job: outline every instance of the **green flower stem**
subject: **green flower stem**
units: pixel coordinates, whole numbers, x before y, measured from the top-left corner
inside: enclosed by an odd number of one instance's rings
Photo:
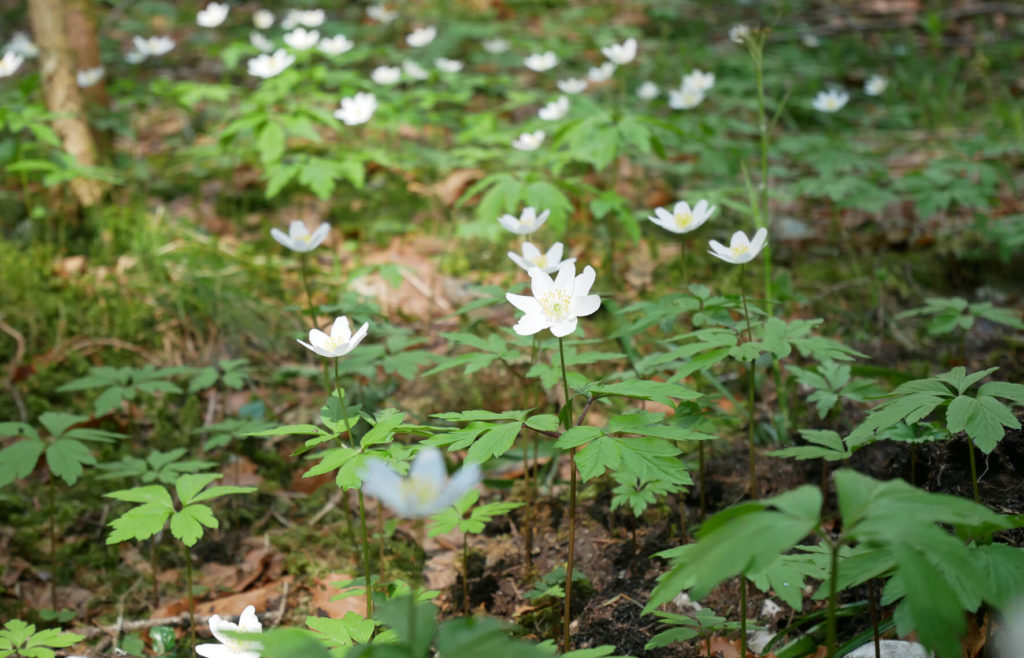
[[[683,287],[685,287],[687,283],[687,255],[685,237],[680,239],[680,258],[682,282]]]
[[[309,316],[312,329],[317,327],[316,315],[309,283],[308,272],[308,254],[302,253],[300,257],[300,272],[301,280],[307,301],[307,311]]]
[[[880,640],[878,610],[878,604],[875,591],[874,579],[869,579],[867,584],[868,586],[868,600],[872,625],[874,650],[875,658],[880,658]]]
[[[748,436],[749,458],[749,491],[752,499],[758,499],[758,489],[756,477],[756,460],[754,440],[755,424],[755,406],[754,402],[756,381],[755,374],[755,363],[753,359],[749,365],[748,404]],[[748,342],[752,341],[752,333],[749,310],[747,304],[745,285],[745,265],[741,264],[740,279],[741,296],[748,333]]]
[[[703,441],[698,441],[699,488],[700,521],[703,522],[706,514],[705,469],[705,450]]]
[[[563,619],[563,652],[568,652],[571,648],[570,630],[571,610],[572,579],[574,563],[577,474],[575,464],[576,448],[570,448],[570,469],[571,473],[570,488],[569,521],[569,538]],[[563,418],[564,429],[568,431],[571,425],[572,411],[572,404],[566,371],[563,339],[559,336],[559,350],[566,409]]]
[[[746,658],[747,652],[747,582],[744,574],[740,574],[740,638],[741,646],[740,653],[741,657]]]
[[[57,578],[56,532],[55,521],[56,512],[55,493],[55,476],[51,470],[48,483],[49,497],[49,529],[51,574],[50,583],[50,589],[51,607],[56,612],[58,608],[56,584]]]
[[[978,482],[974,445],[972,441],[969,437],[967,441],[969,451],[971,476],[974,501],[980,504],[980,498]]]
[[[470,605],[468,585],[469,572],[468,557],[468,547],[467,534],[463,531],[462,552],[463,581],[462,585],[463,603],[464,614],[468,617],[470,613]]]
[[[358,501],[361,532],[362,554],[365,588],[366,614],[367,620],[373,616],[373,603],[372,598],[370,553],[367,529],[364,494],[361,487],[358,491]],[[334,371],[335,385],[341,407],[345,428],[348,435],[351,448],[357,450],[351,430],[351,426],[344,398],[344,392],[340,385],[340,380],[338,364],[338,360],[334,358]]]
[[[189,654],[195,654],[196,638],[194,611],[192,560],[189,547],[183,544],[186,561],[186,575],[187,579],[186,583],[190,624],[190,649]]]
[[[839,552],[841,541],[830,542],[831,548],[830,584],[827,614],[826,633],[826,646],[828,651],[827,656],[831,658],[835,657],[837,646],[837,624],[836,619],[837,597],[837,588]]]
[[[763,80],[763,59],[764,33],[760,31],[757,37],[752,36],[748,41],[748,46],[754,65],[757,91],[758,119],[758,124],[760,136],[760,151],[761,181],[759,219],[760,227],[770,228],[768,161],[769,143],[769,127],[765,105],[765,100]],[[768,314],[772,315],[772,287],[770,246],[766,245],[763,251],[763,258],[765,269],[765,301]]]

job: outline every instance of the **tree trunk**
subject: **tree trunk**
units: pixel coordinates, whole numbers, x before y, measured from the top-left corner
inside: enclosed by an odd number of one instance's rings
[[[98,37],[96,27],[96,9],[92,0],[64,0],[66,14],[64,22],[76,70],[84,70],[101,66]],[[96,84],[80,90],[86,101],[106,107],[109,103],[106,91],[105,76]]]
[[[62,0],[29,0],[29,16],[35,38],[40,50],[39,59],[41,76],[47,108],[60,116],[52,120],[54,128],[61,138],[65,151],[82,165],[96,165],[96,145],[84,115],[82,95],[77,85],[72,54],[64,23],[65,14]],[[80,204],[87,207],[96,204],[102,196],[103,184],[99,181],[76,177],[70,183],[72,191]]]

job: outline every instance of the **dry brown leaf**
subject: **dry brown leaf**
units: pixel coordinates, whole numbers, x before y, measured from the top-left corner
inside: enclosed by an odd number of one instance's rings
[[[336,572],[316,579],[309,586],[312,596],[311,608],[317,616],[324,616],[337,619],[343,618],[348,612],[354,612],[365,615],[366,603],[365,595],[354,595],[334,600],[332,598],[344,592],[350,591],[356,588],[349,588],[341,589],[333,584],[353,579],[350,575],[340,572]]]
[[[293,581],[293,576],[287,576],[279,580],[261,587],[237,594],[223,597],[196,605],[196,615],[208,615],[217,614],[223,616],[237,616],[249,605],[253,605],[259,614],[270,610],[284,592],[285,584]]]

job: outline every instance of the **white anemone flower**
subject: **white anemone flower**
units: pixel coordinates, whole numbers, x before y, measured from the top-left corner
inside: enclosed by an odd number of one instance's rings
[[[557,81],[556,85],[562,93],[574,95],[581,93],[587,89],[588,85],[588,81],[583,78],[569,78]]]
[[[685,87],[681,89],[670,89],[668,104],[672,109],[681,110],[691,109],[699,105],[705,98],[705,94],[701,91],[694,89]]]
[[[295,252],[304,253],[311,251],[321,244],[327,237],[331,226],[327,223],[322,223],[311,233],[301,220],[290,221],[288,235],[276,227],[271,229],[271,236],[281,245]]]
[[[23,31],[16,31],[4,47],[4,52],[13,52],[20,55],[24,58],[34,58],[38,56],[39,51],[38,47]]]
[[[558,241],[546,252],[541,252],[537,246],[527,241],[522,244],[522,254],[510,251],[506,254],[514,263],[528,273],[534,268],[538,268],[547,274],[551,274],[558,271],[562,264],[575,262],[575,258],[563,260],[564,244]]]
[[[768,231],[762,227],[755,234],[751,241],[743,231],[737,231],[732,235],[729,248],[714,240],[710,240],[708,244],[711,248],[708,253],[720,259],[733,264],[744,264],[750,262],[758,255],[765,245]]]
[[[494,54],[500,54],[509,50],[509,44],[507,40],[500,38],[486,39],[482,42],[482,46],[487,53]]]
[[[430,74],[425,68],[416,62],[411,60],[406,60],[402,62],[402,72],[411,79],[421,81],[429,78]]]
[[[255,30],[250,31],[249,40],[252,46],[265,53],[274,50],[274,45],[264,34]]]
[[[379,66],[372,71],[370,75],[372,81],[380,85],[391,85],[395,84],[399,81],[401,74],[401,70],[399,67]]]
[[[316,328],[311,329],[309,333],[309,343],[297,340],[303,346],[321,356],[328,358],[336,358],[344,356],[351,352],[367,335],[369,325],[365,322],[353,335],[347,316],[340,316],[335,319],[328,334]]]
[[[568,112],[570,105],[569,100],[567,96],[561,95],[556,100],[547,104],[538,110],[538,114],[539,118],[546,121],[554,121],[563,118]]]
[[[714,86],[716,77],[714,73],[704,72],[699,69],[695,69],[682,77],[680,88],[685,89],[690,88],[702,93],[705,93]]]
[[[80,88],[88,88],[93,86],[103,79],[105,72],[105,68],[102,65],[94,67],[76,71],[76,82]]]
[[[318,45],[318,49],[327,56],[335,56],[340,55],[349,51],[354,47],[354,42],[349,39],[342,33],[330,38],[325,37],[321,39]]]
[[[125,53],[124,57],[125,61],[129,64],[135,65],[141,63],[147,59],[147,55],[143,53],[136,50],[133,50]]]
[[[8,50],[0,59],[0,78],[11,76],[20,68],[24,61],[24,56],[12,50]]]
[[[467,463],[449,479],[443,455],[439,449],[429,446],[419,450],[406,476],[400,475],[383,460],[376,458],[368,458],[360,475],[363,493],[378,500],[402,518],[421,518],[430,516],[454,504],[481,481],[480,465],[473,463]]]
[[[226,3],[210,2],[205,8],[197,12],[196,19],[197,24],[201,27],[210,28],[215,28],[221,25],[226,19],[229,12],[229,7]]]
[[[864,82],[864,93],[870,96],[878,96],[885,92],[888,86],[888,78],[878,74],[873,74]]]
[[[434,26],[428,26],[416,29],[406,35],[405,40],[410,47],[417,48],[423,47],[433,42],[437,34],[437,28]]]
[[[272,27],[275,21],[275,16],[270,10],[264,9],[260,9],[253,13],[252,20],[253,24],[257,29],[266,30]]]
[[[673,233],[680,234],[690,232],[700,227],[716,210],[716,206],[709,206],[708,200],[700,200],[692,209],[687,202],[683,201],[676,203],[671,212],[661,207],[655,208],[655,215],[648,217],[652,222]]]
[[[512,146],[518,150],[525,151],[533,151],[538,149],[542,144],[546,135],[543,130],[538,130],[534,132],[525,132],[521,134],[512,142]]]
[[[589,316],[598,310],[601,303],[600,296],[589,293],[596,277],[595,269],[588,265],[579,276],[575,275],[575,263],[566,261],[559,267],[557,277],[553,281],[550,275],[535,267],[530,270],[532,296],[507,293],[506,298],[512,305],[525,313],[512,328],[517,334],[525,336],[533,335],[545,329],[550,329],[553,335],[560,338],[571,334],[576,330],[579,317]]]
[[[377,108],[377,101],[374,94],[365,92],[360,92],[351,97],[343,98],[340,102],[340,109],[334,111],[334,116],[348,125],[358,125],[368,122],[375,112]]]
[[[453,74],[461,71],[465,64],[460,60],[451,59],[443,57],[439,58],[435,59],[434,64],[440,71]]]
[[[224,620],[218,615],[212,615],[209,619],[210,631],[220,644],[202,644],[195,647],[196,653],[205,658],[260,658],[263,647],[259,641],[239,639],[226,634],[231,632],[248,633],[262,633],[262,626],[256,615],[254,605],[246,607],[240,616],[237,624]]]
[[[637,96],[643,100],[652,100],[658,97],[661,91],[658,85],[652,81],[646,81],[641,84],[637,90]]]
[[[558,56],[552,51],[547,51],[543,53],[535,53],[526,57],[523,62],[526,67],[536,72],[544,72],[553,69],[558,63]]]
[[[295,56],[283,49],[278,49],[271,54],[263,53],[247,61],[248,74],[264,79],[268,79],[276,76],[288,68],[295,60]]]
[[[845,106],[849,100],[849,95],[846,91],[839,89],[829,89],[831,90],[819,92],[811,103],[815,110],[825,113],[833,113],[837,112]]]
[[[153,36],[148,38],[144,38],[140,36],[134,36],[133,41],[136,51],[142,55],[144,60],[147,57],[156,57],[166,54],[175,48],[176,42],[171,37],[163,36]]]
[[[637,52],[637,40],[634,38],[630,38],[620,44],[613,44],[609,46],[601,48],[601,52],[609,61],[615,65],[623,65],[628,64],[636,58]]]
[[[308,50],[317,45],[320,39],[320,34],[318,30],[308,30],[303,27],[297,27],[284,35],[284,40],[287,45],[296,50],[303,51]]]
[[[538,215],[534,207],[526,206],[519,217],[514,216],[510,214],[504,214],[498,218],[499,224],[507,230],[517,235],[526,235],[531,233],[539,228],[546,222],[550,214],[550,210],[545,210]]]
[[[813,33],[807,32],[801,35],[801,41],[804,46],[808,48],[814,49],[820,47],[821,41],[819,37]]]
[[[607,61],[596,67],[591,67],[588,71],[587,78],[590,82],[599,83],[609,80],[613,75],[616,69],[616,65],[612,61]]]
[[[750,38],[750,27],[742,22],[731,27],[728,34],[731,41],[742,44]]]
[[[323,24],[326,18],[324,10],[320,9],[302,10],[290,9],[281,23],[282,28],[286,30],[290,30],[300,25],[309,28],[316,28]]]
[[[390,9],[381,4],[374,4],[368,6],[366,9],[366,14],[370,19],[383,24],[389,24],[398,18],[398,11]]]

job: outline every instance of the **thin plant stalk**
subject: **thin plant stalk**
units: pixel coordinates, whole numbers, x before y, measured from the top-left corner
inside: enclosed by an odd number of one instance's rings
[[[683,286],[685,286],[687,281],[687,258],[686,243],[685,239],[680,239],[680,261],[682,281]]]
[[[384,510],[383,505],[379,499],[377,502],[377,522],[378,544],[378,575],[380,583],[384,582],[385,561],[384,548],[385,539],[384,516]]]
[[[189,547],[183,544],[186,560],[186,574],[187,580],[186,584],[190,625],[190,654],[195,654],[196,638],[194,611],[193,582],[193,574],[191,553]]]
[[[972,485],[974,501],[980,503],[980,496],[978,482],[974,443],[969,439],[967,440],[968,446]]]
[[[769,195],[768,158],[770,136],[770,130],[765,107],[765,99],[763,79],[763,51],[765,40],[764,31],[758,30],[756,36],[752,35],[748,39],[748,47],[754,66],[757,91],[758,125],[760,136],[760,160],[761,176],[759,214],[759,227],[770,228]],[[770,245],[763,250],[763,258],[765,270],[765,302],[768,314],[772,315],[772,290]]]
[[[55,519],[56,513],[56,498],[55,494],[56,488],[54,475],[51,471],[48,484],[49,494],[49,533],[51,573],[50,584],[50,590],[51,606],[55,613],[58,609],[56,584],[57,578],[56,530],[56,523]]]
[[[758,489],[756,477],[756,460],[754,439],[755,427],[755,406],[754,401],[756,380],[755,375],[755,359],[749,363],[748,420],[749,473],[749,492],[753,499],[758,499]],[[747,304],[745,285],[745,265],[740,266],[740,280],[741,296],[747,328],[748,342],[752,341],[752,333],[749,310]]]
[[[837,648],[837,622],[836,618],[837,600],[837,581],[839,573],[839,553],[841,541],[831,542],[831,554],[830,583],[826,625],[826,636],[827,658],[834,658]]]
[[[301,280],[307,301],[307,309],[312,327],[317,327],[316,315],[308,277],[308,257],[306,253],[302,253],[300,260],[300,274]]]
[[[470,606],[468,583],[469,574],[467,533],[463,532],[462,551],[463,581],[462,586],[464,615],[469,616]]]
[[[372,618],[373,612],[371,569],[370,554],[366,518],[364,494],[361,487],[358,491],[358,500],[361,535],[363,568],[365,583],[366,619]],[[356,451],[355,441],[351,431],[351,426],[344,398],[344,392],[340,385],[340,379],[337,359],[334,359],[334,371],[335,385],[342,412],[345,428],[348,435],[351,448]]]
[[[157,574],[157,560],[156,553],[157,537],[155,534],[150,541],[150,566],[152,573],[152,591],[154,608],[159,607],[159,584]]]
[[[524,438],[523,445],[523,460],[524,476],[526,479],[526,503],[525,524],[523,529],[524,541],[525,562],[527,574],[532,574],[533,568],[532,559],[533,537],[533,486],[530,473],[528,444]]]
[[[875,658],[880,658],[880,638],[878,618],[878,607],[873,579],[868,579],[868,600],[872,626],[873,636],[874,652]]]
[[[570,631],[572,586],[574,562],[577,476],[575,461],[576,448],[570,448],[570,493],[569,516],[569,538],[563,619],[563,652],[569,652],[571,646]],[[563,412],[563,424],[566,431],[570,429],[572,421],[572,402],[567,377],[565,362],[563,338],[559,336],[559,351],[563,386],[566,408]]]
[[[741,644],[740,655],[742,658],[746,658],[747,654],[747,583],[745,575],[741,574],[740,577],[740,640]]]
[[[705,467],[705,450],[703,441],[698,441],[698,455],[699,477],[699,495],[700,517],[700,521],[703,522],[706,514]]]

